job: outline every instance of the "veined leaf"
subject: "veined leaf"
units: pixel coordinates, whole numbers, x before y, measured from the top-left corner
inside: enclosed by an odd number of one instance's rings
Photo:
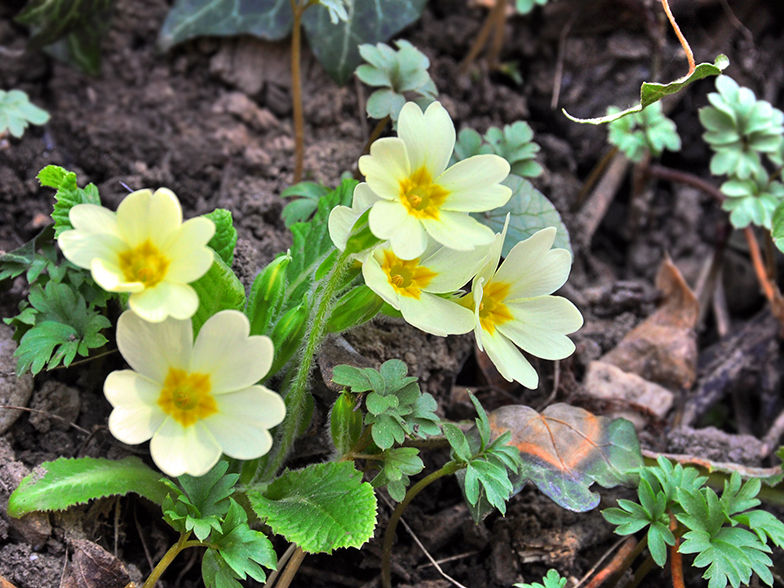
[[[505,206],[482,213],[475,213],[471,215],[480,222],[491,228],[494,232],[499,233],[503,230],[507,214],[511,215],[506,239],[503,248],[502,255],[506,256],[514,245],[528,238],[541,229],[552,226],[556,227],[557,232],[553,247],[566,249],[571,252],[571,248],[568,231],[562,221],[560,215],[550,201],[527,180],[511,173],[502,183],[512,189],[512,196]]]
[[[233,264],[234,258],[234,251],[237,240],[237,232],[233,225],[233,221],[231,211],[224,209],[217,209],[203,216],[214,222],[216,228],[215,233],[208,244],[221,258],[229,267]]]
[[[52,217],[55,222],[55,238],[59,237],[61,232],[73,229],[69,218],[69,214],[72,207],[78,204],[88,203],[97,205],[101,204],[97,188],[92,182],[83,189],[79,188],[76,181],[76,174],[54,165],[49,165],[42,169],[37,177],[41,185],[56,189],[55,200]]]
[[[307,10],[303,17],[303,24],[312,51],[335,81],[339,84],[344,84],[362,61],[358,47],[367,43],[374,44],[386,41],[420,17],[425,5],[425,0],[397,0],[378,2],[355,1],[348,11],[348,19],[335,24],[331,21],[329,11],[325,6],[320,5],[314,6]]]
[[[646,107],[660,100],[666,96],[676,93],[693,82],[714,75],[719,75],[729,64],[729,59],[724,55],[718,55],[715,60],[714,64],[706,63],[699,64],[691,74],[678,79],[668,84],[664,84],[644,82],[641,88],[641,104],[616,113],[596,118],[581,119],[570,115],[565,109],[561,110],[569,119],[575,122],[595,125],[608,123],[634,113],[640,112]]]
[[[283,39],[290,33],[293,20],[290,0],[255,0],[251,2],[243,0],[176,0],[168,14],[159,33],[158,45],[164,51],[181,42],[200,36],[233,36],[243,34],[250,34],[271,41]]]
[[[130,492],[138,494],[158,504],[162,503],[170,489],[161,480],[161,475],[148,467],[137,457],[128,457],[118,461],[100,458],[84,458],[72,459],[62,457],[53,462],[45,462],[23,479],[19,486],[9,497],[8,514],[15,517],[20,517],[30,512],[60,510],[98,498],[114,495],[124,495]]]
[[[9,278],[14,278],[27,270],[31,269],[36,259],[36,250],[46,243],[51,243],[54,236],[53,224],[50,224],[45,227],[32,239],[20,247],[14,250],[0,255],[0,281]],[[37,275],[31,276],[28,275],[28,282],[34,282]]]
[[[105,21],[113,0],[32,0],[16,18],[16,21],[30,27],[33,33],[28,42],[27,50],[34,51],[56,42],[71,33],[89,25],[94,15],[101,15]]]
[[[360,547],[373,536],[376,520],[376,499],[371,484],[362,481],[362,474],[349,462],[328,462],[309,466],[301,470],[285,472],[262,492],[252,490],[248,495],[252,508],[273,530],[309,553],[331,553],[334,549],[342,547]]]
[[[511,432],[511,444],[519,449],[523,463],[521,478],[515,485],[515,492],[519,491],[527,481],[533,482],[542,492],[564,508],[579,512],[590,510],[599,503],[599,495],[588,488],[595,482],[606,488],[633,482],[630,470],[643,466],[639,445],[633,425],[629,421],[596,416],[580,408],[558,403],[547,408],[540,414],[530,407],[519,405],[502,407],[488,415],[493,439],[507,430]]]
[[[223,260],[215,251],[213,264],[205,275],[191,284],[199,296],[199,306],[193,317],[194,337],[203,325],[212,316],[220,311],[229,309],[243,311],[245,304],[245,292],[244,287],[232,270]]]

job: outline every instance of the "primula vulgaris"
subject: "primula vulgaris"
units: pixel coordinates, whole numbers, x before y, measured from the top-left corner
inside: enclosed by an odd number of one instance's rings
[[[186,474],[201,476],[210,470],[223,453],[238,460],[254,459],[267,453],[273,443],[268,429],[280,423],[285,415],[285,404],[279,395],[256,383],[266,374],[272,364],[273,348],[271,340],[264,336],[249,336],[249,320],[239,311],[227,310],[215,314],[205,322],[194,343],[191,320],[168,319],[158,323],[148,323],[129,310],[122,314],[117,325],[117,342],[119,350],[132,369],[112,372],[104,383],[105,395],[114,408],[109,419],[109,430],[123,443],[138,444],[151,439],[150,450],[153,460],[162,471],[171,476]]]
[[[57,240],[66,258],[79,267],[90,269],[95,282],[107,291],[130,293],[129,306],[139,316],[150,322],[161,322],[169,316],[178,319],[188,319],[196,312],[199,302],[196,292],[189,284],[204,275],[213,264],[213,254],[207,246],[215,231],[214,222],[201,216],[182,223],[182,210],[175,193],[162,187],[154,193],[147,189],[130,193],[120,204],[116,213],[97,205],[79,204],[70,209],[69,218],[74,229],[63,232]]]
[[[551,249],[557,229],[550,227],[539,231],[528,239],[515,245],[499,268],[498,266],[506,229],[496,237],[486,263],[474,278],[471,293],[460,300],[461,304],[475,312],[475,334],[479,348],[486,352],[503,377],[510,381],[514,380],[531,389],[538,387],[538,374],[516,346],[533,355],[548,360],[562,359],[572,354],[576,347],[566,335],[574,332],[582,326],[583,318],[578,309],[567,299],[550,295],[565,283],[571,267],[571,255],[566,249]]]
[[[477,246],[490,244],[494,237],[492,230],[470,217],[468,213],[486,211],[504,205],[511,196],[511,190],[499,183],[508,175],[510,168],[507,161],[496,155],[475,155],[446,169],[455,145],[455,128],[447,112],[439,102],[432,103],[424,113],[414,102],[403,105],[398,122],[398,137],[383,138],[373,142],[369,154],[359,158],[359,169],[367,181],[356,188],[367,185],[377,198],[370,211],[369,223],[372,233],[380,239],[389,240],[395,255],[402,260],[413,260],[422,256],[428,245],[428,236],[441,244],[454,250],[469,251]]]
[[[352,207],[342,206],[337,206],[331,211],[328,223],[329,234],[334,245],[342,251],[345,250],[348,239],[355,224],[362,214],[367,210],[376,202],[380,200],[373,192],[365,182],[357,185],[354,192],[352,202]]]
[[[362,270],[366,285],[393,307],[400,311],[408,323],[426,332],[436,335],[461,334],[469,332],[474,326],[473,310],[462,307],[448,296],[466,284],[481,266],[487,254],[488,247],[481,247],[469,252],[460,252],[432,244],[419,259],[403,260],[396,256],[388,241],[375,248],[363,261]]]

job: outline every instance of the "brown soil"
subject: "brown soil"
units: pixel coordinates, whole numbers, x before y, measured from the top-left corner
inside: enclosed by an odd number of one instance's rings
[[[763,466],[762,451],[739,432],[763,439],[780,408],[781,355],[776,334],[759,334],[759,346],[735,346],[754,354],[744,369],[733,371],[716,406],[688,429],[675,427],[676,416],[699,388],[699,379],[717,373],[715,345],[723,343],[710,312],[698,330],[699,372],[693,391],[675,388],[675,409],[662,418],[639,406],[591,398],[582,382],[589,364],[617,346],[622,337],[653,312],[658,296],[653,282],[666,250],[693,286],[726,226],[726,217],[707,196],[689,188],[651,181],[633,203],[621,168],[608,208],[598,209],[581,192],[586,178],[607,149],[605,129],[571,124],[560,113],[561,106],[578,116],[598,116],[609,104],[631,104],[638,96],[641,79],[675,79],[687,71],[684,56],[654,0],[560,0],[507,24],[503,61],[516,62],[523,85],[480,64],[467,76],[458,71],[486,12],[461,0],[432,0],[421,20],[402,34],[428,55],[440,98],[459,127],[485,128],[525,120],[533,127],[546,172],[533,182],[554,202],[569,227],[576,255],[572,276],[563,293],[581,308],[587,324],[575,337],[578,353],[558,366],[542,361],[540,390],[487,386],[497,380],[474,356],[470,337],[441,340],[392,321],[377,321],[345,337],[373,365],[395,356],[406,361],[449,418],[471,417],[464,387],[475,389],[488,410],[513,401],[540,407],[551,397],[604,413],[629,409],[640,417],[642,442],[650,448]],[[77,171],[80,183],[95,182],[106,205],[115,208],[129,188],[168,186],[180,197],[188,217],[220,207],[232,210],[240,237],[234,269],[245,283],[292,241],[279,216],[285,202],[278,195],[292,182],[293,148],[287,46],[248,39],[200,39],[159,55],[155,48],[156,34],[169,7],[165,0],[117,0],[100,77],[89,78],[39,53],[11,57],[0,53],[0,89],[21,89],[52,114],[50,123],[0,147],[0,250],[9,251],[30,240],[48,221],[53,193],[40,187],[34,176],[49,163]],[[582,515],[563,510],[529,487],[511,501],[506,518],[494,514],[477,526],[471,521],[454,480],[441,480],[414,502],[404,518],[436,560],[451,558],[443,570],[466,586],[507,587],[519,581],[537,581],[552,566],[575,583],[616,540],[597,510]],[[13,401],[61,417],[61,421],[37,414],[1,411],[0,464],[0,506],[25,474],[41,462],[63,456],[121,457],[133,451],[144,457],[146,448],[120,446],[104,428],[110,408],[100,391],[107,372],[123,364],[117,355],[41,375],[16,385],[13,361],[4,350],[8,335],[0,326],[0,393],[13,388]],[[174,537],[152,505],[129,497],[15,522],[0,510],[0,576],[19,588],[53,588],[82,561],[101,559],[84,546],[98,543],[125,564],[127,576],[139,583]],[[784,6],[764,0],[728,0],[739,23],[723,9],[724,0],[670,1],[700,63],[725,52],[732,62],[728,74],[780,108],[784,106]],[[361,107],[369,92],[354,82],[338,88],[310,55],[305,57],[306,178],[336,186],[343,172],[353,170],[370,126]],[[307,558],[294,586],[376,586],[381,549],[377,538],[363,549]],[[704,105],[714,82],[705,79],[668,104],[685,146],[679,154],[664,153],[663,163],[711,179],[696,109]],[[731,337],[765,307],[746,255],[732,240],[723,261]],[[392,573],[398,585],[433,588],[449,587],[404,530],[400,529]],[[21,1],[0,6],[0,45],[13,51],[24,48],[27,32],[11,20]],[[202,585],[195,553],[175,563],[159,585],[187,587]],[[0,314],[12,317],[26,292],[22,279],[0,292]],[[302,458],[327,451],[317,438],[302,447]],[[557,109],[550,107],[556,80],[561,90]],[[329,394],[322,393],[317,414],[325,416]],[[651,586],[670,581],[655,571],[648,580]],[[605,492],[602,507],[627,491]],[[444,462],[445,453],[427,458],[429,468]],[[704,585],[698,574],[689,572],[689,585]],[[390,510],[380,503],[380,530]],[[698,431],[709,423],[725,431]],[[88,436],[63,421],[94,433]]]

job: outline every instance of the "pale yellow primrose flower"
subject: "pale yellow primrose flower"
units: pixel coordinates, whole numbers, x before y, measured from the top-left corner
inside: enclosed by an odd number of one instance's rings
[[[414,102],[403,105],[398,122],[398,138],[381,138],[372,144],[369,154],[359,158],[359,168],[371,190],[380,200],[372,205],[369,217],[370,229],[377,238],[389,241],[396,256],[404,261],[419,258],[428,246],[428,235],[437,242],[454,250],[469,251],[477,246],[490,244],[494,238],[492,230],[469,216],[469,212],[482,212],[504,205],[511,196],[511,189],[499,184],[509,173],[510,167],[507,161],[496,155],[475,155],[446,169],[455,145],[455,129],[449,115],[439,102],[432,103],[424,113]]]
[[[96,283],[108,292],[129,292],[129,307],[146,321],[159,322],[170,316],[177,319],[189,319],[197,310],[199,302],[196,292],[189,284],[204,275],[213,264],[213,255],[207,244],[215,232],[214,222],[201,216],[182,223],[182,209],[176,196],[168,189],[162,188],[153,193],[147,189],[130,193],[120,204],[116,213],[97,205],[79,204],[70,209],[69,218],[75,230],[63,231],[58,240],[61,249],[68,260],[78,266],[90,270]]]
[[[150,450],[153,460],[163,472],[174,477],[187,473],[193,476],[202,476],[211,469],[223,453],[230,457],[243,460],[258,458],[269,451],[273,442],[268,430],[281,422],[285,415],[285,406],[281,397],[263,386],[253,385],[269,371],[273,356],[273,344],[267,336],[249,336],[250,325],[246,316],[239,311],[227,310],[215,314],[205,322],[194,343],[191,320],[168,319],[158,323],[148,323],[129,310],[122,314],[117,325],[117,342],[119,350],[132,369],[112,372],[104,383],[105,395],[114,408],[109,419],[109,429],[116,438],[127,444],[138,444],[151,439]]]
[[[408,323],[428,333],[440,336],[468,333],[475,326],[473,309],[464,308],[453,300],[437,295],[453,293],[467,283],[483,263],[487,254],[487,247],[478,247],[474,251],[460,252],[432,244],[420,259],[402,260],[395,255],[389,243],[385,242],[377,247],[363,260],[362,271],[366,285],[403,315]]]
[[[566,298],[550,295],[565,283],[571,268],[571,254],[566,249],[551,249],[557,230],[550,226],[514,246],[499,268],[498,264],[506,231],[497,235],[486,263],[473,280],[472,292],[461,300],[461,304],[475,311],[475,334],[479,348],[486,352],[503,377],[509,381],[515,380],[524,386],[533,389],[538,386],[538,374],[516,346],[535,356],[550,360],[562,359],[574,353],[575,345],[566,335],[576,331],[583,325],[583,318],[579,310]]]

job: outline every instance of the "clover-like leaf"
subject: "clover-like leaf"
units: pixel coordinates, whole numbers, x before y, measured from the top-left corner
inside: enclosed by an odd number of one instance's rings
[[[565,116],[574,122],[585,124],[605,124],[629,115],[640,112],[648,106],[660,100],[666,96],[674,94],[694,82],[709,76],[718,76],[729,64],[729,59],[724,55],[718,55],[713,64],[707,63],[698,64],[692,73],[667,84],[644,82],[641,87],[641,103],[628,109],[601,117],[583,119],[572,116],[566,110],[562,109]]]
[[[382,469],[372,482],[373,488],[380,488],[386,486],[391,498],[400,503],[404,498],[410,481],[409,476],[417,474],[424,469],[424,464],[419,456],[418,448],[402,447],[387,450],[382,453],[383,461]]]
[[[12,90],[8,91],[0,90],[0,136],[7,131],[15,137],[21,138],[28,124],[41,125],[46,124],[50,117],[47,112],[31,103],[26,93],[19,90]]]
[[[490,127],[482,138],[474,129],[467,128],[460,130],[452,159],[452,163],[480,154],[495,154],[505,159],[509,162],[512,174],[522,177],[539,177],[543,171],[542,167],[535,161],[535,156],[540,150],[539,145],[533,141],[533,131],[528,123],[520,120],[511,125],[506,125],[501,129],[497,127]]]
[[[349,462],[328,462],[308,466],[302,470],[286,471],[262,491],[252,490],[248,495],[253,510],[278,534],[295,543],[308,553],[330,553],[335,549],[343,547],[359,547],[372,537],[376,519],[376,499],[371,484],[362,481],[362,474]]]
[[[640,112],[614,121],[609,124],[608,141],[616,146],[631,160],[636,162],[640,162],[646,153],[650,153],[657,158],[665,148],[671,151],[679,151],[681,147],[681,141],[674,122],[662,113],[661,103],[655,103]],[[618,112],[618,108],[610,107],[607,114]]]
[[[551,568],[543,578],[543,583],[518,583],[514,584],[514,588],[564,588],[567,582],[567,578],[561,577],[557,570]]]
[[[758,174],[747,179],[733,178],[723,183],[720,189],[727,197],[722,204],[722,208],[730,213],[730,221],[735,228],[742,229],[751,224],[771,229],[773,225],[773,216],[777,208],[784,200],[784,184],[770,179],[767,173],[762,169]]]

